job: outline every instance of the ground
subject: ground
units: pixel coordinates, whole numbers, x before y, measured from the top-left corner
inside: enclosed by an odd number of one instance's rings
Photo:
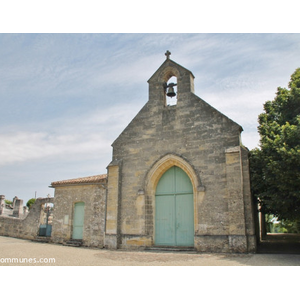
[[[221,254],[207,253],[203,254],[197,253],[169,252],[127,251],[70,247],[54,244],[41,243],[32,241],[0,236],[0,266],[10,266],[14,265],[23,266],[27,266],[40,265],[45,266],[49,265],[62,266],[300,266],[300,254]],[[53,257],[56,262],[49,262]]]
[[[269,254],[273,253],[273,254],[277,253],[292,254],[300,254],[300,234],[280,233],[273,234],[268,232],[264,240],[260,242],[257,251],[259,253]]]

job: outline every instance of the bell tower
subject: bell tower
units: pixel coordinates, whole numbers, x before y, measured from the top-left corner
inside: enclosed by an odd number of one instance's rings
[[[157,105],[170,106],[178,105],[179,106],[184,105],[185,94],[194,93],[194,76],[191,71],[188,70],[170,59],[171,52],[169,50],[165,53],[166,59],[164,62],[148,81],[149,85],[149,102],[158,102]],[[175,101],[171,100],[175,99]]]

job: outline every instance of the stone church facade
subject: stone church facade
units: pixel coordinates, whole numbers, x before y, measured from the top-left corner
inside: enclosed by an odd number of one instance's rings
[[[85,246],[105,247],[111,249],[142,249],[155,247],[192,248],[200,252],[256,252],[256,240],[254,226],[253,209],[251,201],[248,159],[248,150],[242,146],[240,138],[242,127],[212,107],[194,93],[194,76],[190,71],[170,59],[167,52],[167,58],[149,80],[149,100],[136,116],[113,143],[113,158],[107,169],[107,175],[89,177],[51,183],[55,189],[52,240],[61,243],[69,239],[80,238]],[[167,94],[170,88],[176,87],[177,101],[169,105]],[[178,82],[174,85],[168,83],[171,78]],[[81,229],[76,222],[81,222]]]

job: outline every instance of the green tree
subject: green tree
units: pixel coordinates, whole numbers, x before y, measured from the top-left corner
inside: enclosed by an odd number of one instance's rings
[[[256,148],[250,151],[250,168],[252,195],[260,201],[262,209],[265,213],[276,215],[280,219],[285,219],[295,221],[300,221],[300,67],[292,75],[288,87],[290,89],[278,87],[274,101],[267,101],[264,105],[264,113],[259,115],[259,124],[258,129],[260,136],[260,148]]]
[[[31,198],[33,199],[28,200],[26,204],[26,206],[28,207],[29,211],[34,203],[35,203],[36,199],[35,198]]]

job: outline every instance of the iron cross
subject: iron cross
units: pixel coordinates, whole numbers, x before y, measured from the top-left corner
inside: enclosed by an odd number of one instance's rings
[[[168,57],[172,54],[171,53],[168,49],[167,52],[165,54],[167,58],[168,59],[170,58]]]

